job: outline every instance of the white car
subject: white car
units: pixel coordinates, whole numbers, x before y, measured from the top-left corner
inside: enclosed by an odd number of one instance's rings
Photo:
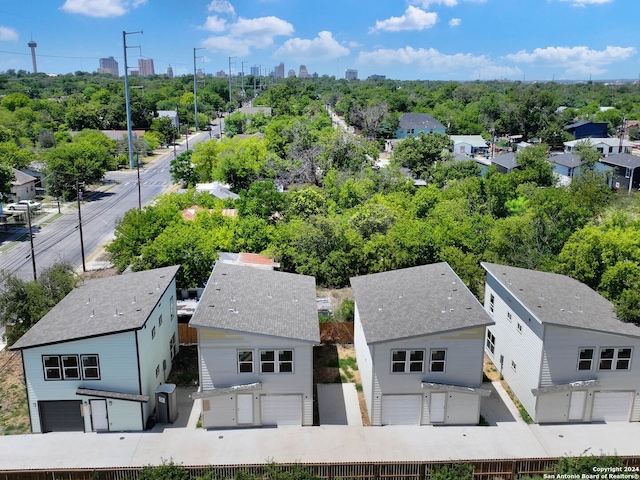
[[[16,210],[21,210],[25,211],[28,209],[33,210],[37,210],[41,208],[41,203],[37,202],[33,200],[21,200],[17,202],[6,205],[7,210],[13,211]]]

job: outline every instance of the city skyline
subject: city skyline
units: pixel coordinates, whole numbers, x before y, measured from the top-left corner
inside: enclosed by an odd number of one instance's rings
[[[357,70],[359,78],[381,75],[399,80],[489,80],[500,79],[534,81],[637,79],[640,72],[640,41],[636,34],[635,19],[640,12],[640,3],[627,0],[533,0],[516,4],[511,0],[408,0],[404,2],[373,2],[365,8],[354,0],[340,2],[280,0],[193,0],[186,9],[165,0],[61,0],[43,3],[38,0],[24,0],[19,7],[0,6],[0,71],[19,70],[32,71],[32,59],[27,42],[37,42],[38,72],[58,74],[97,70],[98,59],[112,56],[123,66],[122,31],[129,33],[127,40],[129,64],[135,66],[138,59],[154,59],[156,72],[165,72],[170,65],[176,76],[193,73],[193,48],[203,48],[197,66],[206,74],[223,71],[248,73],[255,66],[267,74],[283,61],[287,71],[306,64],[309,73],[344,78],[345,70]]]

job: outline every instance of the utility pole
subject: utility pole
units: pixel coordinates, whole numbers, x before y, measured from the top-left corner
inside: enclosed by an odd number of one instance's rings
[[[231,67],[232,63],[231,60],[237,57],[228,57],[229,65],[228,67],[229,71],[228,78],[229,76],[229,104],[232,105],[232,86]]]
[[[245,95],[244,76],[244,67],[247,62],[246,61],[242,61],[241,64],[241,83],[242,87],[241,89],[243,100],[244,102]]]
[[[81,252],[83,272],[87,272],[86,268],[84,248],[83,239],[82,224],[80,194],[79,182],[76,178],[77,208],[78,206],[78,219],[79,223],[78,226],[80,238]]]
[[[134,168],[133,147],[132,131],[131,120],[131,111],[130,102],[129,85],[128,74],[127,53],[127,48],[140,48],[138,47],[128,47],[126,43],[126,35],[132,34],[143,33],[142,29],[141,31],[131,32],[122,31],[123,38],[124,60],[125,85],[126,107],[127,126],[128,138],[128,147],[130,168]],[[83,264],[84,266],[84,259]]]
[[[31,209],[30,205],[27,205],[27,214],[28,230],[30,242],[31,256],[33,272],[33,278],[34,282],[37,281],[36,265],[34,248],[33,237],[32,225],[31,218]]]
[[[198,47],[200,48],[193,47],[193,67],[194,89],[194,103],[195,125],[195,131],[198,132],[198,116],[197,95],[197,86],[196,63],[196,51],[204,49],[204,47]]]

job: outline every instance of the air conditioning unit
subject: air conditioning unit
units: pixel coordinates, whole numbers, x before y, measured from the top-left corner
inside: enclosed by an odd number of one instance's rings
[[[620,188],[620,184],[619,182],[615,182],[615,188],[618,189]]]

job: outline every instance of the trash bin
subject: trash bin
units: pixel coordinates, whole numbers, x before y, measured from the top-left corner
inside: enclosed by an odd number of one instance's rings
[[[160,384],[155,391],[156,399],[157,422],[163,424],[172,423],[176,420],[178,412],[177,409],[176,386],[175,384]]]

